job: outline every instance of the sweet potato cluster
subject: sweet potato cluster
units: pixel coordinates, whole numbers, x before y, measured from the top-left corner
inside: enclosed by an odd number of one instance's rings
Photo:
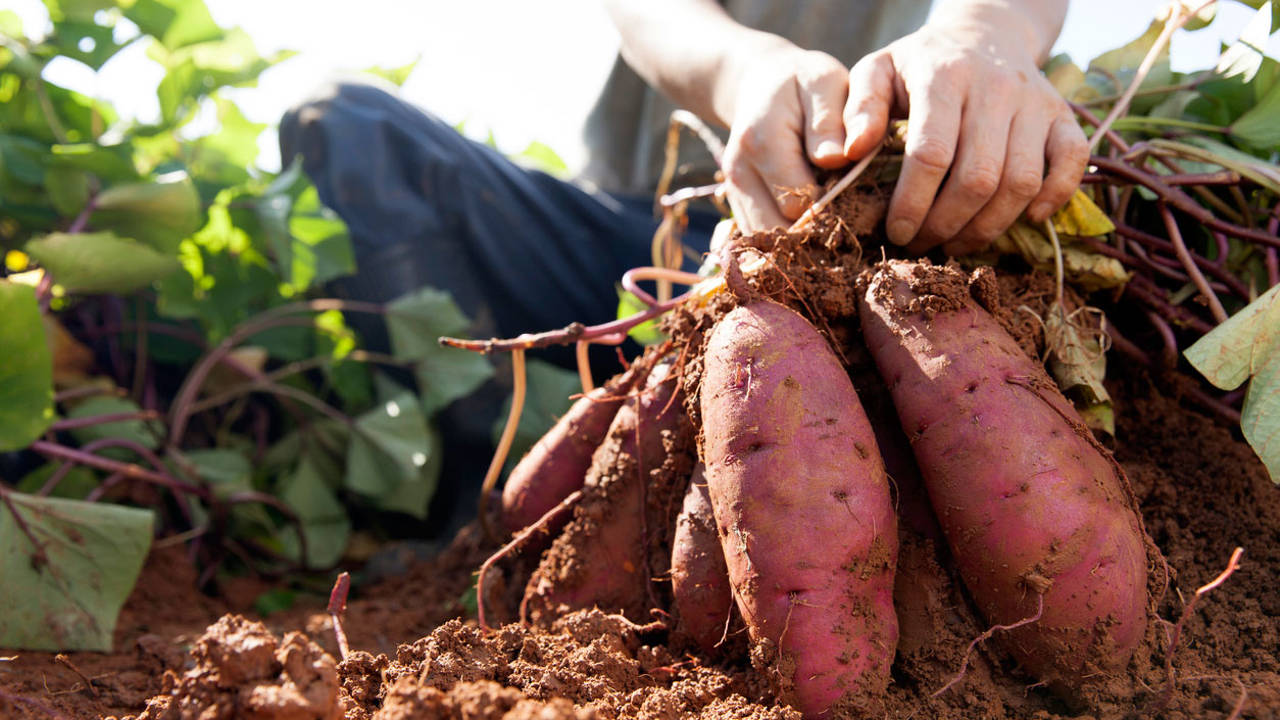
[[[675,335],[669,344],[650,351],[604,387],[582,397],[512,473],[503,493],[504,521],[511,532],[536,522],[577,489],[582,497],[543,555],[525,590],[525,610],[536,620],[595,605],[647,623],[657,613],[673,631],[706,656],[744,648],[786,701],[808,717],[853,717],[875,712],[888,684],[900,632],[894,594],[899,548],[899,496],[882,455],[885,433],[876,433],[822,318],[761,295],[734,292],[697,342]],[[974,606],[989,625],[1011,627],[994,637],[1026,672],[1068,697],[1100,678],[1122,671],[1147,632],[1150,547],[1125,476],[1036,361],[970,293],[938,290],[966,286],[962,270],[923,262],[887,261],[866,269],[853,288],[860,339],[886,386],[936,520]]]

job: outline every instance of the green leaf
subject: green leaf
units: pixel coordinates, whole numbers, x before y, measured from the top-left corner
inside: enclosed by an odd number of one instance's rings
[[[297,597],[297,591],[281,588],[276,588],[262,593],[256,598],[253,604],[254,611],[259,615],[265,617],[275,613],[291,609],[295,604]]]
[[[558,177],[564,177],[568,175],[568,167],[559,155],[549,146],[538,141],[533,141],[520,153],[514,156],[513,159],[525,166]]]
[[[389,82],[398,87],[402,87],[409,76],[416,68],[421,59],[421,54],[411,62],[403,66],[388,68],[377,66],[366,68],[363,72],[379,77]]]
[[[53,145],[51,163],[59,167],[72,168],[92,173],[101,181],[109,183],[130,182],[138,179],[139,175],[133,161],[132,147],[128,144],[122,144],[106,146],[91,143]]]
[[[438,437],[429,431],[425,418],[413,394],[405,392],[362,415],[356,420],[347,459],[347,468],[344,483],[347,488],[368,497],[380,508],[405,512],[419,518],[425,517],[429,500],[434,491],[438,471],[440,450]]]
[[[536,359],[531,359],[526,362],[526,396],[520,419],[506,463],[506,471],[510,470],[520,459],[552,426],[569,408],[573,402],[569,397],[582,391],[581,381],[578,374]],[[492,435],[496,447],[510,410],[511,398],[508,397],[498,418],[494,425]]]
[[[331,489],[324,476],[324,463],[313,460],[311,453],[306,453],[301,458],[295,471],[289,475],[276,493],[297,514],[306,537],[307,547],[306,566],[314,568],[330,567],[339,561],[346,549],[350,537],[351,525],[344,507]],[[301,545],[295,529],[290,527],[281,531],[280,538],[285,553],[291,558],[301,558]]]
[[[53,420],[52,360],[33,288],[0,279],[0,346],[3,350],[0,354],[0,451],[12,451],[24,448],[43,434]]]
[[[1231,126],[1231,134],[1252,147],[1265,152],[1273,152],[1280,149],[1280,84],[1276,84],[1257,104],[1238,118]]]
[[[1133,41],[1121,47],[1098,56],[1089,64],[1090,76],[1096,76],[1105,70],[1107,87],[1104,93],[1108,95],[1123,92],[1135,77],[1137,69],[1156,42],[1164,27],[1164,21],[1157,20],[1152,22],[1145,32]],[[1172,85],[1172,74],[1169,58],[1169,51],[1167,45],[1158,56],[1149,73],[1139,88],[1147,89]],[[1141,113],[1156,103],[1158,99],[1137,96],[1131,104],[1133,113]]]
[[[72,434],[80,444],[85,444],[98,440],[110,438],[117,438],[130,441],[152,450],[156,449],[160,446],[164,428],[158,420],[146,421],[139,419],[134,419],[97,424],[74,429]],[[130,399],[111,396],[97,396],[85,400],[77,405],[66,414],[69,419],[84,419],[100,416],[140,412],[140,407]],[[104,449],[103,453],[113,457],[134,459],[131,452],[113,452]]]
[[[151,543],[153,520],[152,512],[104,503],[90,503],[54,498],[44,498],[4,491],[9,503],[0,504],[0,630],[0,647],[55,651],[60,650],[112,651],[112,636],[118,613],[135,583]],[[12,511],[17,511],[31,537],[20,529]]]
[[[54,233],[29,241],[24,248],[25,252],[47,269],[55,280],[70,292],[93,293],[127,293],[145,287],[178,269],[180,264],[173,258],[162,254],[146,245],[118,237],[110,232],[72,234]]]
[[[174,172],[157,177],[154,182],[134,183],[110,187],[98,195],[90,223],[96,228],[115,231],[118,236],[131,238],[146,244],[167,255],[176,254],[180,242],[197,231],[203,225],[204,217],[199,196],[189,176],[182,172]]]
[[[78,60],[96,71],[126,45],[115,43],[115,27],[99,25],[90,20],[68,20],[54,23],[53,34],[45,40],[54,44],[59,54]]]
[[[662,342],[666,337],[659,328],[655,317],[632,327],[628,332],[628,336],[641,345],[649,346]],[[616,285],[615,289],[619,299],[617,310],[617,319],[626,318],[646,310],[647,306],[635,295],[623,289],[620,285]]]
[[[51,165],[45,169],[44,186],[55,209],[60,213],[67,216],[74,216],[82,210],[88,202],[90,194],[89,179],[84,171],[63,166]]]
[[[1262,459],[1274,481],[1280,484],[1280,286],[1276,286],[1200,339],[1184,353],[1189,362],[1214,385],[1224,390],[1233,390],[1249,379],[1250,383],[1244,402],[1241,426],[1246,439]]]
[[[426,412],[432,413],[459,398],[468,395],[486,381],[493,373],[492,367],[483,356],[464,350],[439,346],[438,337],[462,335],[468,329],[469,321],[446,292],[430,288],[424,288],[400,298],[388,305],[385,318],[395,357],[416,362],[415,373]]]
[[[78,500],[82,500],[98,487],[99,481],[93,472],[86,467],[77,465],[72,467],[53,489],[50,496]],[[18,492],[34,494],[40,491],[53,474],[59,470],[61,463],[49,462],[26,474],[15,486]]]
[[[223,36],[223,31],[216,25],[203,0],[138,0],[124,10],[125,17],[135,23],[141,31],[154,37],[170,50],[195,43],[216,40]]]
[[[44,0],[44,4],[48,10],[50,18],[57,23],[66,20],[85,22],[92,22],[96,12],[114,7],[116,3],[115,0]]]

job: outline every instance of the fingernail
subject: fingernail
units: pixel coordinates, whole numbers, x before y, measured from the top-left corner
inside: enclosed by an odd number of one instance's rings
[[[863,114],[857,114],[846,127],[847,138],[845,150],[846,153],[850,150],[854,142],[860,138],[866,131],[870,122],[869,116]]]
[[[905,246],[910,242],[914,234],[915,229],[911,222],[907,220],[899,220],[891,222],[887,227],[886,232],[889,240],[894,244],[900,246]]]
[[[1027,212],[1028,218],[1035,222],[1040,222],[1048,218],[1053,209],[1046,203],[1041,202],[1031,206]]]
[[[815,151],[815,159],[822,159],[834,157],[839,157],[844,154],[843,149],[839,143],[834,140],[828,139],[820,142]]]

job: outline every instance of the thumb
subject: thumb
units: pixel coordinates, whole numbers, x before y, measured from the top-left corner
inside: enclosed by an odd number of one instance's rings
[[[844,152],[849,159],[856,160],[866,155],[883,137],[887,129],[889,114],[894,98],[894,81],[896,70],[891,55],[885,51],[863,57],[850,71],[849,84],[849,96],[843,114],[846,133]]]

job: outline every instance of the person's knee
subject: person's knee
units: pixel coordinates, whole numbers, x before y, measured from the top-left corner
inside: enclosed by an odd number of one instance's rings
[[[385,114],[379,109],[386,109],[403,102],[392,94],[391,89],[372,82],[356,79],[341,79],[323,85],[305,99],[288,110],[281,119],[279,137],[282,165],[287,166],[301,154],[309,172],[325,164],[330,136],[335,133],[353,137],[366,137]]]

